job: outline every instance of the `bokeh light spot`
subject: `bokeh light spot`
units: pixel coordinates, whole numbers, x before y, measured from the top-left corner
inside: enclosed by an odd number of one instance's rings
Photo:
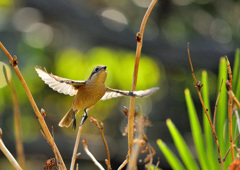
[[[41,23],[35,23],[30,26],[25,33],[24,39],[26,43],[30,46],[34,47],[35,48],[43,48],[49,46],[53,39],[53,32],[52,28],[48,25]]]
[[[140,7],[144,8],[148,8],[148,7],[151,2],[151,0],[132,0],[134,4]]]
[[[220,43],[227,44],[225,43],[230,43],[232,39],[232,30],[229,24],[225,21],[221,19],[215,19],[212,23],[211,25],[210,32],[211,35],[214,40]]]
[[[121,12],[117,10],[113,9],[106,9],[102,11],[101,14],[103,24],[110,29],[114,30],[115,31],[119,31],[117,32],[124,30],[126,27],[128,23],[126,16]]]
[[[17,10],[13,16],[13,17],[12,21],[15,28],[16,29],[19,31],[24,32],[32,25],[36,23],[40,22],[42,17],[40,12],[37,9],[29,7],[24,7],[26,8],[22,8],[18,10]]]

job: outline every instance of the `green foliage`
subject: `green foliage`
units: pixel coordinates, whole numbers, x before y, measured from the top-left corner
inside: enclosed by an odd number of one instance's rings
[[[173,169],[178,170],[184,169],[184,167],[180,161],[179,161],[175,155],[166,145],[162,140],[158,139],[157,142],[158,145],[161,150],[165,156],[167,160]]]
[[[199,169],[198,165],[197,164],[194,159],[194,158],[187,145],[183,138],[175,126],[169,118],[166,122],[170,132],[174,141],[175,145],[176,146],[180,156],[181,156],[182,160],[184,163],[187,169],[195,169],[195,170]]]
[[[212,133],[209,121],[206,115],[203,110],[203,131],[202,131],[195,107],[190,93],[189,89],[185,89],[185,97],[187,105],[189,117],[193,139],[199,162],[201,169],[209,169],[213,170],[216,169],[220,169],[220,165],[218,162],[219,157],[216,145],[214,142]],[[223,80],[223,83],[217,107],[216,122],[216,130],[220,147],[222,159],[229,148],[229,139],[227,103],[228,98],[225,83],[227,79],[227,70],[225,58],[221,58],[219,68],[218,91],[220,90],[220,85]],[[160,140],[157,141],[158,146],[163,153],[166,158],[173,169],[198,169],[197,165],[192,156],[183,138],[174,125],[170,120],[167,120],[167,124],[176,147],[184,164],[185,167],[178,162],[180,162],[170,149]],[[201,90],[202,95],[204,104],[208,110],[209,116],[212,121],[210,107],[209,97],[208,80],[208,75],[206,71],[202,71],[202,82],[203,86]],[[240,84],[239,53],[239,48],[236,52],[234,69],[233,70],[233,90],[235,94],[240,90]],[[231,162],[231,158],[232,157],[228,156],[224,163],[224,169],[228,168]],[[233,131],[238,132],[237,127],[235,130],[236,119],[234,115],[233,120]],[[189,162],[193,162],[194,165],[189,166]],[[237,133],[233,136],[236,137]]]
[[[106,65],[108,68],[108,77],[106,83],[109,86],[114,87],[112,88],[126,89],[126,90],[130,88],[132,83],[133,66],[135,61],[134,57],[135,53],[127,51],[110,49],[110,48],[97,47],[90,50],[85,54],[80,51],[76,49],[65,49],[58,53],[56,57],[56,74],[63,77],[67,77],[75,79],[83,80],[88,78],[93,68],[97,65]],[[159,79],[165,76],[163,70],[160,70],[158,64],[149,57],[145,55],[142,55],[140,63],[139,73],[138,80],[138,89],[144,89],[149,88],[155,86],[159,86]],[[151,80],[149,77],[157,77]],[[71,60],[68,59],[71,57]]]

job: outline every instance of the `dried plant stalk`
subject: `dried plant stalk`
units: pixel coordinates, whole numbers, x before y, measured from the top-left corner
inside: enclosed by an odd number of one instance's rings
[[[10,62],[10,63],[17,75],[25,90],[28,98],[35,113],[41,126],[46,137],[50,145],[51,146],[56,158],[58,166],[60,169],[65,170],[66,168],[61,155],[58,149],[50,132],[44,119],[37,106],[29,89],[18,67],[18,61],[16,56],[15,55],[14,59],[1,42],[0,43],[0,47],[4,52],[8,58]]]
[[[90,117],[90,122],[95,124],[100,131],[101,135],[106,151],[107,156],[107,160],[105,160],[106,164],[108,168],[108,170],[109,170],[113,169],[111,168],[110,155],[109,150],[106,139],[105,140],[104,131],[104,125],[101,121],[99,125],[99,121],[96,119],[92,117]]]
[[[136,89],[137,80],[139,64],[141,52],[142,46],[142,42],[145,26],[151,12],[157,1],[158,0],[152,0],[152,1],[147,10],[141,24],[139,32],[138,32],[136,37],[137,43],[136,55],[135,60],[135,64],[134,69],[132,86],[131,91],[135,91]],[[129,109],[128,124],[128,140],[129,154],[131,154],[133,146],[133,132],[134,116],[134,112],[135,98],[131,96]]]
[[[87,145],[87,141],[86,140],[82,140],[82,141],[84,148],[84,149],[87,154],[92,160],[97,167],[101,170],[105,170],[104,169],[101,164],[100,164],[89,150]]]
[[[22,169],[18,163],[9,151],[4,144],[2,140],[2,130],[0,127],[0,150],[2,150],[2,151],[7,158],[15,169],[18,170],[22,170]]]
[[[19,102],[16,91],[11,80],[8,79],[5,66],[3,66],[3,70],[6,81],[9,87],[13,103],[14,117],[14,126],[15,136],[16,144],[17,158],[20,165],[24,170],[25,168],[25,162],[24,149],[22,140],[22,136],[21,119],[21,115],[20,111]]]
[[[75,163],[78,156],[77,157],[77,152],[80,139],[82,128],[83,127],[80,123],[79,127],[76,139],[74,148],[71,162],[70,169],[70,170],[74,170]]]
[[[230,146],[223,159],[223,163],[225,161],[228,154],[230,152],[231,146]],[[239,133],[233,141],[234,144],[238,138],[239,138],[240,134]]]
[[[143,138],[143,132],[144,124],[144,120],[143,116],[138,116],[137,119],[137,128],[138,138],[137,136],[138,142],[136,142],[135,146],[131,155],[129,159],[128,170],[137,170],[137,159],[139,154],[140,148],[141,147],[140,142]]]
[[[218,102],[220,97],[222,85],[223,83],[223,79],[222,79],[219,91],[216,101],[215,106],[214,113],[213,124],[214,130],[216,130],[215,127],[216,118],[217,108]]]
[[[221,152],[217,136],[216,132],[209,115],[202,98],[201,91],[200,91],[202,86],[201,83],[202,82],[197,82],[194,72],[194,71],[190,55],[189,44],[189,42],[187,48],[188,53],[188,57],[191,68],[193,78],[195,82],[195,86],[197,90],[199,98],[205,114],[207,117],[213,134],[215,143],[216,143],[219,156],[220,161],[219,161],[221,165],[221,169],[224,170],[223,162],[222,159]]]
[[[127,157],[123,163],[122,163],[118,169],[118,170],[122,170],[127,164],[129,161],[129,157]]]
[[[228,95],[228,111],[229,131],[230,144],[231,156],[233,162],[235,158],[234,157],[234,151],[233,142],[232,125],[232,121],[233,105],[233,100],[231,96],[232,95]],[[226,86],[228,91],[231,90],[232,90],[232,73],[230,65],[230,63],[227,56],[225,56],[226,60],[227,68],[229,77],[229,81],[226,82]]]

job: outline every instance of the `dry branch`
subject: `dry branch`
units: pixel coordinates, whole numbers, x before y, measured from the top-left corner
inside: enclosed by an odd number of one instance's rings
[[[137,42],[137,46],[135,60],[135,64],[134,69],[132,86],[131,91],[135,91],[136,89],[137,80],[138,72],[140,57],[141,53],[143,36],[146,23],[151,12],[157,1],[158,0],[152,0],[152,1],[147,10],[142,21],[139,32],[137,34],[136,38]],[[134,116],[134,112],[135,98],[131,96],[129,109],[128,124],[128,142],[129,152],[127,153],[131,154],[133,146],[133,132]]]
[[[199,98],[205,114],[206,115],[210,125],[214,138],[214,140],[217,146],[219,157],[220,161],[219,161],[221,165],[221,169],[224,170],[223,163],[222,159],[221,152],[217,136],[216,132],[209,115],[202,98],[201,91],[200,91],[202,86],[201,83],[202,82],[197,82],[194,72],[193,66],[192,63],[190,53],[189,44],[188,42],[187,47],[188,57],[191,68],[193,78],[195,82],[195,86],[197,90]]]
[[[3,70],[6,81],[9,87],[13,103],[14,117],[14,126],[15,136],[16,144],[17,158],[19,162],[19,163],[24,170],[25,168],[25,162],[24,149],[22,139],[22,135],[21,120],[21,116],[19,102],[16,91],[15,89],[12,81],[8,79],[8,78],[5,66],[3,66]]]
[[[222,79],[219,91],[216,101],[215,106],[214,113],[213,124],[214,130],[216,130],[215,127],[216,118],[217,108],[218,102],[220,97],[222,85],[223,83],[223,79]]]
[[[122,170],[127,164],[129,161],[129,157],[127,155],[127,157],[123,163],[119,166],[118,170]]]
[[[18,163],[9,151],[4,144],[2,140],[2,129],[0,129],[0,150],[2,150],[2,151],[7,158],[15,169],[18,170],[22,170],[22,169]]]
[[[58,149],[50,132],[44,119],[44,118],[38,108],[28,87],[18,67],[18,61],[16,56],[13,58],[11,55],[3,45],[0,41],[0,47],[4,52],[8,58],[10,62],[10,63],[17,75],[25,90],[28,98],[37,117],[40,124],[47,139],[50,145],[51,146],[56,158],[58,166],[60,169],[65,170],[66,168],[61,155]]]
[[[235,158],[234,157],[234,150],[233,143],[232,126],[232,122],[233,106],[233,100],[231,96],[232,95],[228,95],[228,111],[229,131],[230,144],[231,156],[233,162]],[[227,56],[225,56],[226,60],[227,68],[229,77],[229,81],[226,82],[227,90],[232,90],[232,72],[231,70],[230,63]]]
[[[224,162],[225,161],[228,154],[231,148],[231,146],[230,146],[224,157],[222,161]],[[234,144],[238,138],[239,138],[240,134],[239,133],[233,141]]]
[[[128,170],[136,170],[137,168],[137,160],[139,153],[141,145],[140,141],[143,139],[143,135],[144,121],[144,117],[140,115],[137,118],[137,132],[138,134],[137,139],[138,141],[136,143],[132,153],[129,159]]]
[[[70,169],[70,170],[74,170],[75,162],[78,157],[78,156],[77,152],[80,139],[82,128],[83,127],[80,123],[79,127],[76,139],[74,148],[71,162]]]
[[[109,170],[113,169],[111,168],[110,155],[109,150],[104,134],[104,129],[103,131],[104,127],[104,125],[101,121],[99,125],[99,123],[100,122],[92,117],[90,117],[90,122],[95,124],[97,126],[100,131],[101,135],[106,151],[107,156],[107,160],[105,160],[105,162],[108,168],[108,170]]]
[[[92,160],[97,167],[101,170],[105,170],[104,169],[102,166],[96,159],[89,150],[87,145],[87,141],[86,140],[82,140],[82,141],[84,148],[84,149],[87,154]]]

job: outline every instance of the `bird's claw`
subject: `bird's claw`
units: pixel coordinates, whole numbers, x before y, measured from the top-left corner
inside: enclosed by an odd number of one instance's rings
[[[75,115],[72,115],[71,117],[73,120],[73,125],[72,127],[75,131],[76,127],[76,120]]]

